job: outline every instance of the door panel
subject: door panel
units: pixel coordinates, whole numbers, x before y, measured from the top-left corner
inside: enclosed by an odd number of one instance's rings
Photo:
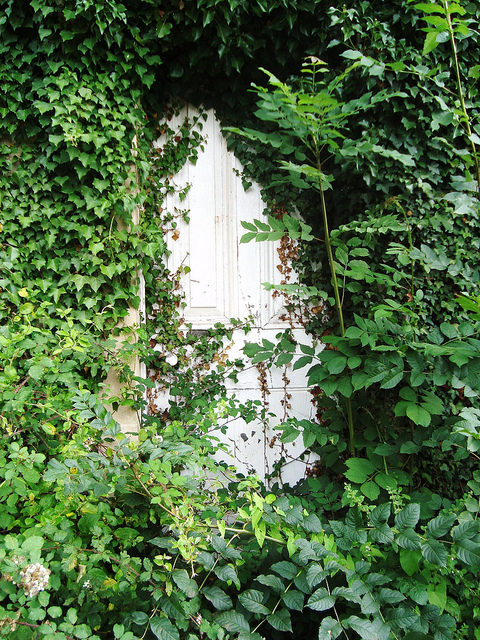
[[[241,222],[262,218],[264,208],[258,184],[245,191],[238,173],[242,167],[233,154],[227,151],[226,144],[212,110],[210,110],[202,131],[206,141],[195,165],[188,163],[174,179],[178,185],[191,184],[187,197],[182,203],[177,196],[169,196],[166,205],[170,211],[189,209],[190,223],[179,222],[177,240],[169,238],[169,267],[174,272],[182,265],[190,266],[190,272],[182,276],[181,283],[185,296],[184,319],[195,330],[207,328],[218,322],[229,323],[230,318],[253,318],[253,328],[246,337],[241,329],[234,331],[229,357],[244,357],[242,350],[246,342],[257,342],[265,338],[273,342],[280,331],[292,328],[296,338],[305,343],[311,343],[301,326],[292,322],[282,305],[282,296],[275,297],[262,286],[263,282],[280,283],[282,275],[277,267],[279,243],[268,242],[239,244],[244,231]],[[262,478],[271,473],[274,465],[282,454],[288,461],[282,472],[281,480],[293,482],[304,475],[306,464],[295,460],[304,451],[299,442],[283,446],[274,427],[288,415],[300,418],[312,418],[313,408],[302,370],[293,372],[290,366],[269,370],[264,375],[269,394],[262,397],[259,380],[259,370],[247,362],[245,370],[240,372],[237,383],[227,379],[226,386],[241,401],[256,399],[268,402],[268,411],[277,417],[248,424],[239,419],[230,424],[225,440],[231,445],[233,459],[239,470],[254,469]],[[186,115],[191,116],[197,112],[188,107],[169,124],[174,129],[182,123]],[[285,377],[289,380],[288,387],[290,410],[285,407]]]

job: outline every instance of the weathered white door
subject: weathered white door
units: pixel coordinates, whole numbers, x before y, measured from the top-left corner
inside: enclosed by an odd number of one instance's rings
[[[245,191],[238,173],[242,167],[233,154],[227,151],[226,144],[213,111],[209,111],[201,133],[205,136],[204,152],[200,152],[196,165],[188,163],[176,177],[178,184],[191,183],[187,199],[180,203],[172,196],[166,206],[190,210],[190,223],[179,223],[177,239],[168,241],[171,254],[169,266],[175,271],[181,264],[190,266],[190,271],[182,280],[186,304],[184,317],[194,330],[203,330],[218,322],[229,324],[230,318],[254,317],[253,328],[247,336],[240,330],[236,331],[229,356],[243,356],[242,348],[246,342],[258,342],[265,338],[275,343],[275,335],[292,325],[297,338],[309,342],[302,329],[286,318],[281,297],[275,297],[262,286],[263,282],[279,283],[282,277],[279,268],[278,243],[256,243],[240,244],[240,239],[245,231],[240,223],[262,217],[263,205],[258,184]],[[239,470],[254,469],[262,478],[271,473],[275,462],[283,455],[288,460],[281,473],[281,481],[293,483],[305,474],[306,465],[296,460],[303,450],[300,442],[282,446],[275,426],[288,415],[310,419],[313,408],[302,371],[294,373],[290,367],[262,372],[251,365],[239,374],[238,383],[227,380],[228,387],[241,401],[256,399],[266,402],[269,410],[276,418],[247,424],[240,419],[231,423],[226,437]],[[173,129],[195,110],[187,108],[169,124]]]

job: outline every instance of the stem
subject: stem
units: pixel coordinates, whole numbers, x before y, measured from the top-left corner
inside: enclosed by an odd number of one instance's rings
[[[470,142],[475,168],[477,187],[477,196],[480,196],[480,166],[477,152],[475,144],[471,138],[472,134],[469,117],[466,106],[462,87],[459,63],[455,38],[449,10],[448,0],[443,0],[445,12],[445,16],[448,26],[453,59],[455,68],[458,96],[460,100],[462,110],[464,118],[464,127]]]
[[[327,212],[323,186],[319,178],[319,187],[321,199],[321,207],[324,229],[325,241],[332,279],[341,335],[343,338],[345,335],[345,328],[343,314],[341,297],[335,267],[333,253],[330,236],[329,229]],[[355,455],[355,438],[351,398],[346,398],[347,416],[350,450],[351,454]],[[317,153],[317,168],[320,173],[322,169],[320,159]]]

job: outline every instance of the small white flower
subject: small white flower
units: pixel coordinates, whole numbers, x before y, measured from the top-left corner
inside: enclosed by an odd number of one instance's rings
[[[45,589],[48,584],[51,571],[39,563],[35,563],[26,566],[20,573],[21,578],[20,585],[28,597],[32,598]]]
[[[91,588],[91,584],[90,580],[86,580],[83,584],[82,587],[86,589],[87,589]]]

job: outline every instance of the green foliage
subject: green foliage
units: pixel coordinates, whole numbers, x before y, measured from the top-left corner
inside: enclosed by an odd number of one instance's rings
[[[0,420],[0,636],[14,640],[76,638],[257,640],[282,636],[330,638],[472,638],[478,636],[479,503],[480,478],[472,463],[480,447],[478,396],[478,206],[472,174],[477,166],[478,67],[473,35],[479,8],[473,3],[342,3],[327,9],[320,3],[283,1],[127,3],[34,0],[30,4],[6,2],[0,22],[1,129]],[[335,291],[324,272],[301,284],[282,286],[290,294],[311,302],[331,325],[333,304],[345,315],[345,331],[329,333],[316,321],[325,349],[296,344],[289,332],[245,349],[254,361],[307,369],[317,399],[318,421],[292,421],[279,427],[286,443],[300,435],[306,448],[320,451],[320,466],[296,492],[269,492],[253,478],[243,478],[214,458],[220,454],[214,432],[241,412],[249,420],[263,410],[251,402],[242,407],[226,394],[222,380],[238,368],[224,348],[231,329],[216,326],[199,339],[183,330],[178,275],[167,272],[164,232],[175,233],[178,215],[163,210],[164,196],[178,189],[182,200],[189,186],[175,187],[172,177],[202,144],[201,118],[172,130],[163,104],[171,94],[217,106],[225,122],[235,127],[246,122],[252,99],[243,90],[256,81],[262,131],[248,125],[248,143],[232,135],[230,141],[247,165],[245,175],[270,183],[271,216],[245,225],[244,241],[290,237],[312,247],[320,235],[315,191],[323,191],[333,221],[331,272],[339,281]],[[137,354],[173,396],[167,413],[150,408],[137,439],[127,440],[99,396],[99,384],[113,365],[125,383],[124,395],[112,402],[140,409],[140,395],[155,383],[133,377],[127,363]],[[137,344],[101,340],[138,301],[138,273],[145,277],[148,318],[136,332]],[[355,456],[345,453],[349,401],[355,423]],[[312,57],[300,77],[284,82],[305,54],[325,57],[329,67]],[[268,67],[271,90],[260,88],[258,66]],[[310,267],[325,252],[306,249],[301,260]],[[330,154],[320,166],[310,161],[324,143]],[[281,213],[293,200],[306,219]],[[449,38],[455,74],[449,72]]]

